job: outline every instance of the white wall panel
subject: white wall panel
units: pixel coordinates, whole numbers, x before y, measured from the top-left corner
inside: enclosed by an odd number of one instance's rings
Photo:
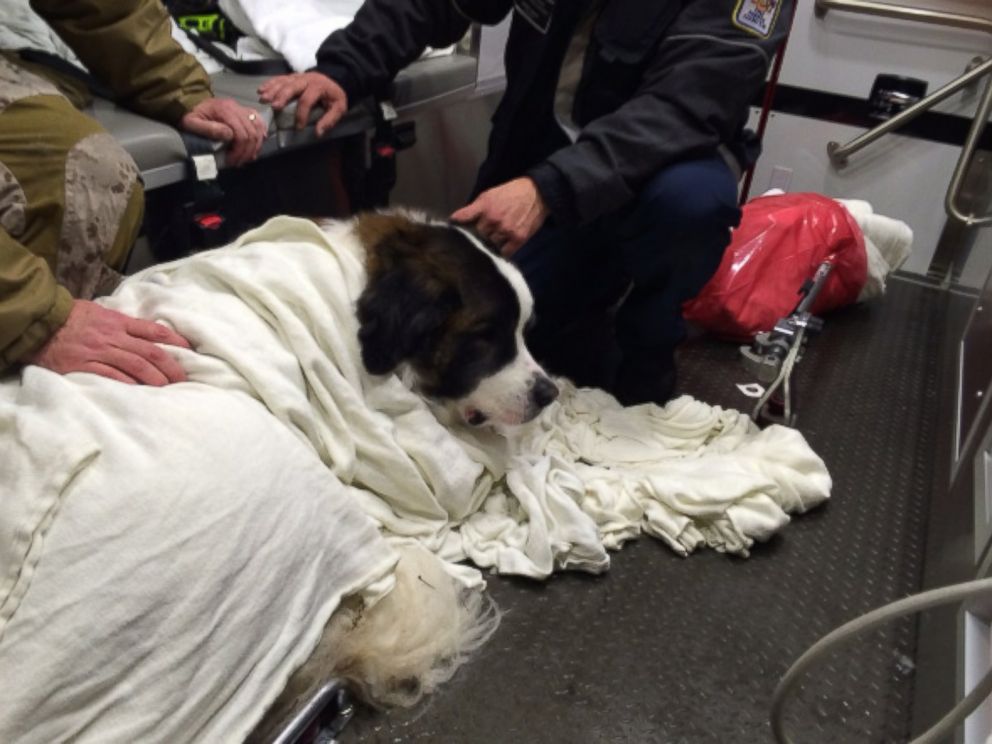
[[[915,237],[913,254],[903,269],[925,275],[946,221],[943,205],[945,192],[959,153],[959,148],[896,135],[886,137],[851,157],[850,166],[839,171],[830,166],[825,146],[830,140],[846,141],[863,131],[858,128],[788,115],[772,114],[767,129],[763,153],[756,169],[751,193],[756,196],[774,185],[773,178],[779,181],[791,171],[787,191],[811,191],[835,197],[864,199],[872,203],[877,213],[903,220],[913,228]],[[978,287],[988,272],[988,262],[992,261],[992,229],[980,232],[973,259],[962,278],[962,284]]]
[[[932,91],[963,73],[969,61],[975,56],[992,54],[992,35],[910,22],[871,17],[865,15],[831,11],[822,19],[816,19],[813,10],[813,0],[800,0],[780,80],[785,84],[863,98],[867,98],[876,75],[880,73],[898,74],[927,80]],[[959,1],[947,4],[948,9],[992,19],[992,4],[987,0]],[[971,113],[976,101],[959,95],[948,101],[940,110]],[[930,5],[939,6],[939,0],[930,0]]]

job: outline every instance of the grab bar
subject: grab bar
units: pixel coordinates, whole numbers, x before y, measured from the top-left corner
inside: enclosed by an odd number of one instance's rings
[[[849,156],[919,116],[955,93],[988,76],[986,86],[946,193],[945,210],[949,216],[969,227],[992,225],[992,213],[980,217],[966,213],[959,207],[958,202],[980,138],[992,112],[992,57],[974,67],[946,85],[915,103],[893,117],[844,144],[832,141],[827,144],[827,153],[832,164],[839,169],[847,167]],[[992,20],[975,16],[862,0],[815,0],[814,12],[818,18],[823,18],[829,10],[836,10],[978,31],[992,34]]]
[[[945,210],[949,216],[970,227],[980,227],[992,224],[992,214],[988,214],[982,217],[966,214],[957,204],[980,137],[988,122],[989,117],[992,112],[992,76],[990,76],[986,86],[964,145],[950,182],[945,201]]]
[[[896,19],[914,21],[931,24],[978,31],[992,34],[992,20],[976,16],[893,4],[873,2],[869,0],[815,0],[814,13],[819,18],[823,18],[829,10],[843,11]]]
[[[839,169],[847,165],[849,156],[877,140],[882,136],[902,126],[938,104],[955,93],[978,81],[987,75],[992,74],[992,58],[990,58],[936,91],[921,99],[898,114],[860,135],[844,145],[834,142],[828,143],[827,150],[832,164]]]

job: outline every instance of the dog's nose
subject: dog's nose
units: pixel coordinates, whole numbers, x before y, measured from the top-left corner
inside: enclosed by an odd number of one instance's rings
[[[542,375],[538,377],[531,389],[530,394],[531,399],[537,408],[542,409],[546,407],[558,397],[559,393],[558,387],[548,378]]]

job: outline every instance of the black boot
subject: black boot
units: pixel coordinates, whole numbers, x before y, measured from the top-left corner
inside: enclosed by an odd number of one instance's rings
[[[654,350],[640,350],[624,354],[618,369],[612,392],[619,402],[626,406],[648,403],[663,405],[674,397],[676,385],[676,368],[674,354],[670,349],[663,352]]]
[[[605,312],[590,312],[568,323],[548,328],[542,324],[527,338],[527,344],[534,357],[549,374],[566,377],[579,387],[591,387],[608,388],[614,378],[619,357],[619,350],[614,339],[612,318]]]

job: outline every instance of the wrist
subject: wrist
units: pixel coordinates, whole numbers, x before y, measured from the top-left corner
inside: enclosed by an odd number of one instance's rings
[[[542,218],[547,216],[549,212],[548,204],[543,195],[540,188],[535,180],[528,175],[522,178],[527,184],[532,194],[532,202],[536,211],[539,213]]]
[[[545,161],[528,170],[527,177],[533,181],[545,207],[547,216],[552,218],[559,223],[578,222],[578,216],[575,209],[570,187],[558,169],[553,165]]]

